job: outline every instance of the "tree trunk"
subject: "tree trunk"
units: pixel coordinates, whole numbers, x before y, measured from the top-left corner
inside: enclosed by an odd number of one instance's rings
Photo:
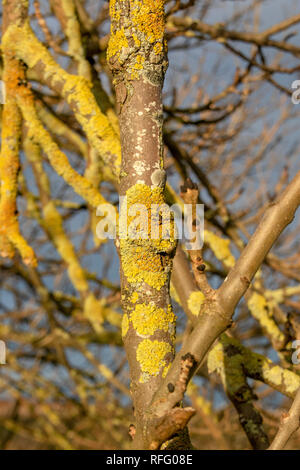
[[[131,390],[137,424],[135,447],[144,447],[145,411],[174,357],[175,319],[169,296],[169,285],[172,259],[176,246],[176,240],[171,236],[162,238],[162,234],[156,239],[151,239],[151,206],[164,204],[165,175],[163,157],[162,128],[163,119],[162,108],[162,90],[167,63],[166,48],[164,36],[164,2],[160,0],[116,0],[110,2],[111,26],[111,37],[108,49],[108,58],[114,79],[120,126],[122,153],[122,162],[120,184],[120,196],[125,196],[120,212],[120,234],[119,242],[121,265],[122,304],[124,313],[123,322],[123,336],[130,367],[131,381]],[[145,209],[141,212],[140,219],[142,228],[137,239],[132,239],[125,229],[126,222],[129,230],[133,215],[139,215],[131,212],[139,208],[133,204],[143,204]],[[162,224],[158,221],[159,229],[163,229]]]

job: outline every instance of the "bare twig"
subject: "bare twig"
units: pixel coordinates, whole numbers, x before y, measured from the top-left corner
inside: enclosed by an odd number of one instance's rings
[[[300,425],[300,388],[299,388],[293,403],[288,413],[284,413],[281,418],[281,423],[277,433],[273,441],[268,450],[280,450],[284,448],[288,441],[291,437],[298,429]]]

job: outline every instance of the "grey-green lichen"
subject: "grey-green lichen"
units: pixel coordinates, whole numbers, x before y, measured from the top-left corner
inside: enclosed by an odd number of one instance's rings
[[[236,371],[231,371],[232,377],[235,373],[238,379],[241,374],[240,364],[249,377],[262,381],[276,390],[288,396],[293,397],[300,386],[300,376],[292,371],[275,364],[269,359],[264,356],[254,352],[244,346],[236,340],[226,335],[222,335],[221,340],[213,347],[208,356],[208,368],[210,373],[215,371],[219,373],[225,382],[226,349],[230,348],[234,348],[234,358],[232,362],[232,368],[236,367]]]

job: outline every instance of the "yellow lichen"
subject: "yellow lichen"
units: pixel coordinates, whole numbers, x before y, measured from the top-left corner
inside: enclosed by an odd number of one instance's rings
[[[227,345],[226,337],[223,335],[221,338],[208,354],[208,363],[207,361],[209,373],[216,371],[220,375],[224,387],[228,393],[232,396],[239,392],[241,400],[246,401],[252,398],[252,394],[251,390],[247,385],[246,378],[243,366],[243,357],[241,352],[237,347],[234,354],[228,354],[223,350]]]
[[[265,290],[265,294],[264,292],[265,297],[268,301],[269,305],[273,307],[277,306],[278,304],[283,303],[286,297],[290,297],[292,296],[300,293],[300,285],[296,285],[298,286],[288,287],[282,288],[274,290]]]
[[[135,59],[135,61],[134,65],[129,68],[129,71],[131,71],[131,73],[130,75],[132,79],[137,79],[139,75],[138,72],[138,71],[143,70],[143,65],[145,61],[145,59],[143,56],[139,55],[137,55]]]
[[[182,306],[180,299],[174,286],[172,282],[171,281],[170,288],[170,294],[173,300],[177,303]]]
[[[207,365],[209,373],[217,372],[221,373],[224,367],[224,353],[222,344],[218,341],[214,347],[211,350],[208,355]]]
[[[260,354],[253,352],[242,345],[235,339],[223,334],[221,338],[208,354],[208,369],[210,373],[215,371],[219,373],[223,380],[227,381],[231,376],[238,384],[239,380],[238,376],[242,374],[241,366],[249,377],[257,378],[277,390],[289,396],[294,396],[300,385],[300,376],[293,372],[271,362],[271,360]],[[234,348],[235,354],[229,358],[224,351],[225,347]],[[237,377],[233,376],[237,373]]]
[[[1,196],[0,207],[0,252],[2,256],[12,257],[14,253],[13,245],[18,250],[25,263],[35,267],[38,263],[33,250],[28,244],[21,234],[19,229],[17,203],[18,181],[18,175],[20,167],[19,156],[19,145],[21,133],[21,115],[15,99],[16,92],[18,88],[19,80],[24,78],[24,71],[17,60],[13,58],[9,46],[3,46],[4,56],[4,72],[3,76],[6,87],[6,101],[2,116],[2,143],[0,161]]]
[[[187,389],[186,395],[194,399],[196,404],[202,411],[205,415],[210,416],[213,421],[217,421],[215,416],[213,412],[212,403],[206,399],[206,398],[201,395],[199,395],[199,390],[197,385],[192,381],[189,382]]]
[[[173,353],[173,348],[169,343],[155,340],[153,341],[146,339],[140,342],[137,349],[136,358],[140,365],[141,371],[140,382],[144,383],[148,381],[151,377],[159,375],[161,369],[167,366],[166,362],[165,357],[168,353]]]
[[[151,43],[163,42],[164,36],[165,21],[164,8],[164,0],[130,0],[130,7],[132,19],[133,26],[137,32],[142,32],[147,40]]]
[[[129,283],[138,284],[144,282],[158,291],[164,286],[168,279],[168,274],[166,273],[161,265],[161,260],[159,254],[149,252],[147,253],[143,247],[136,247],[131,243],[126,242],[126,240],[121,240],[120,242],[122,265],[123,271]]]
[[[163,190],[157,187],[153,189],[144,184],[136,184],[129,189],[126,194],[126,204],[122,204],[119,227],[120,239],[120,248],[123,271],[129,283],[140,283],[144,282],[155,289],[160,290],[168,280],[169,274],[162,263],[161,257],[161,253],[167,253],[175,249],[176,243],[174,221],[170,221],[170,225],[158,221],[158,235],[156,239],[151,232],[153,211],[153,205],[162,206],[164,202]],[[131,232],[136,228],[134,224],[138,215],[130,215],[130,209],[136,204],[143,205],[144,209],[139,217],[139,230],[133,239]]]
[[[124,339],[128,331],[129,327],[129,322],[128,315],[126,314],[124,314],[122,320],[122,336]]]
[[[162,43],[156,43],[153,49],[155,50],[153,51],[157,54],[161,53],[163,51],[163,47]]]
[[[205,230],[204,235],[205,242],[207,243],[213,252],[217,259],[221,261],[229,268],[233,267],[235,263],[235,259],[231,253],[229,248],[230,244],[230,240],[223,239],[212,232]]]
[[[108,163],[112,163],[110,173],[113,168],[113,179],[118,178],[121,162],[121,153],[120,140],[118,136],[106,115],[102,113],[91,90],[92,84],[83,77],[72,75],[68,73],[56,63],[48,51],[35,36],[30,26],[28,20],[21,26],[16,24],[9,26],[4,35],[2,41],[3,47],[7,47],[13,50],[17,57],[23,60],[30,68],[34,68],[38,64],[42,64],[42,69],[43,77],[52,88],[59,91],[66,100],[74,112],[77,119],[83,128],[91,144],[98,152],[104,162]]]
[[[248,301],[248,306],[252,316],[258,320],[261,326],[266,332],[270,337],[274,343],[283,343],[285,338],[284,335],[276,324],[272,316],[272,312],[264,296],[255,292],[254,292]]]
[[[296,374],[291,371],[287,370],[283,370],[283,381],[287,392],[292,394],[296,393],[300,386],[300,377]]]
[[[103,331],[102,324],[104,320],[103,315],[103,306],[102,306],[100,301],[95,298],[94,294],[90,293],[85,300],[84,307],[84,316],[90,321],[93,326],[94,330],[99,333]]]
[[[280,385],[282,382],[282,373],[283,371],[281,367],[277,365],[264,371],[264,374],[266,378],[266,379],[270,380],[276,385]]]
[[[300,376],[291,371],[286,370],[279,366],[270,366],[271,361],[265,361],[262,365],[262,374],[266,381],[271,385],[283,386],[287,393],[291,395],[295,393],[300,386]]]
[[[50,135],[42,125],[38,118],[34,104],[32,93],[28,87],[19,87],[16,97],[23,115],[27,122],[28,128],[28,136],[42,148],[48,157],[51,164],[59,176],[62,176],[67,183],[93,207],[96,208],[101,204],[106,204],[107,202],[93,185],[83,176],[77,173],[70,164],[66,155],[61,151],[56,143],[52,139]]]
[[[171,361],[168,365],[163,368],[162,374],[162,378],[165,378],[166,377],[169,370],[172,364],[171,365]]]
[[[132,303],[136,303],[137,302],[139,298],[139,294],[137,292],[133,292],[132,296],[131,297],[131,301]]]
[[[115,168],[119,171],[121,160],[121,153],[120,140],[113,127],[105,114],[101,112],[99,107],[91,90],[91,83],[87,81],[84,77],[80,77],[69,74],[65,76],[65,81],[62,93],[70,105],[74,102],[76,103],[75,114],[79,122],[82,126],[91,142],[98,151],[104,160],[106,155],[110,156],[115,156]]]
[[[124,28],[122,28],[118,30],[113,34],[112,34],[110,39],[107,51],[107,56],[108,58],[112,57],[116,55],[119,59],[122,49],[123,48],[128,48],[128,42],[125,35]]]
[[[34,168],[35,176],[38,186],[43,193],[46,197],[50,197],[50,184],[49,179],[46,173],[43,168],[42,156],[41,155],[40,147],[29,138],[25,137],[23,143],[23,147],[26,153],[26,157],[32,164]]]
[[[91,74],[90,65],[86,59],[81,36],[80,25],[76,13],[76,9],[74,0],[61,0],[60,2],[64,13],[65,17],[66,24],[64,28],[65,33],[68,39],[69,46],[68,51],[69,55],[75,59],[78,63],[78,71],[80,75],[90,78]]]
[[[131,314],[130,317],[132,324],[138,335],[145,336],[152,335],[158,330],[162,330],[166,332],[170,332],[174,339],[176,317],[175,317],[170,304],[166,313],[164,309],[156,307],[155,305],[137,304],[134,310]]]
[[[46,126],[53,134],[67,138],[78,150],[84,158],[87,158],[88,152],[88,146],[86,142],[74,131],[70,127],[49,111],[46,107],[41,104],[38,100],[36,103],[37,111],[39,117]]]
[[[141,42],[138,38],[135,32],[134,34],[133,32],[132,37],[134,39],[135,45],[139,48],[141,46]]]
[[[88,289],[88,283],[84,271],[81,266],[75,253],[74,248],[67,236],[63,228],[62,219],[60,214],[56,208],[53,201],[49,201],[43,209],[44,221],[44,225],[52,240],[61,256],[68,263],[68,274],[75,288],[82,292],[87,291]]]
[[[192,314],[196,316],[198,316],[200,311],[201,306],[203,303],[205,299],[205,298],[204,294],[200,291],[195,291],[191,293],[188,299],[188,307]]]
[[[164,38],[165,19],[164,12],[164,0],[130,0],[128,5],[121,0],[110,0],[111,34],[107,54],[108,60],[118,61],[122,65],[127,59],[127,72],[132,80],[137,79],[140,73],[144,68],[146,51],[152,50],[154,54],[163,56],[166,45]],[[142,55],[138,54],[141,49],[143,50]]]

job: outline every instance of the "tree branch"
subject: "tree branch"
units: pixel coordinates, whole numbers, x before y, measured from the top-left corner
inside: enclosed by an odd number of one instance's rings
[[[278,431],[273,441],[268,450],[280,450],[284,448],[288,441],[295,432],[299,429],[300,423],[300,388],[299,388],[293,403],[288,413],[283,414],[281,419],[281,423]]]
[[[186,354],[191,354],[195,360],[195,365],[190,372],[190,379],[200,365],[209,349],[218,336],[230,326],[235,307],[248,288],[251,281],[267,254],[284,229],[293,219],[300,202],[300,171],[290,183],[282,194],[275,202],[271,203],[257,229],[235,265],[230,272],[219,289],[215,292],[204,302],[197,324],[182,348],[177,354],[167,375],[154,397],[151,405],[160,416],[169,409],[169,400],[172,400],[168,388],[168,383],[176,383],[179,376],[182,357]]]

